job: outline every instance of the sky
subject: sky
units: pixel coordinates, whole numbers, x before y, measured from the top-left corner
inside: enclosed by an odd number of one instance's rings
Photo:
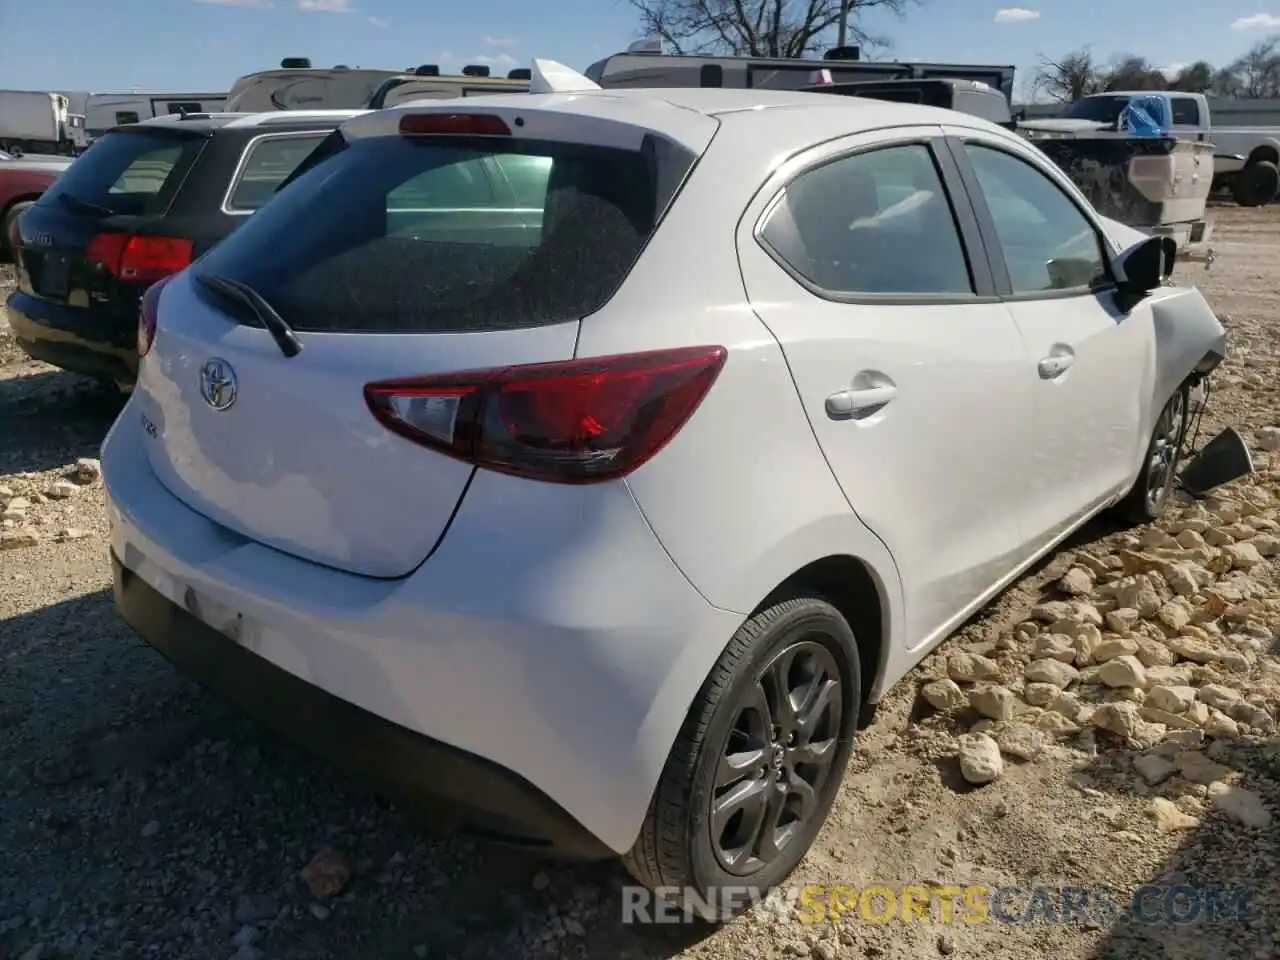
[[[444,72],[455,72],[465,63],[489,64],[496,75],[541,56],[581,68],[639,39],[639,19],[628,0],[478,0],[444,3],[415,0],[42,0],[0,0],[0,89],[196,92],[225,92],[240,75],[277,66],[283,56],[306,56],[317,66],[345,65],[397,69],[422,63],[438,63]],[[872,11],[861,20],[868,33],[890,37],[892,58],[1016,65],[1025,81],[1042,55],[1054,57],[1085,46],[1102,58],[1132,52],[1168,69],[1201,58],[1220,64],[1229,62],[1257,41],[1280,32],[1280,0],[1154,0],[1025,0],[1026,5],[1008,6],[977,0],[915,0],[903,17]]]

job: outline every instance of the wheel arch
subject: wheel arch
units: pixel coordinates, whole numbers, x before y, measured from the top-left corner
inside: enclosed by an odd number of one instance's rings
[[[886,586],[873,567],[857,557],[846,554],[831,554],[809,562],[778,583],[752,612],[752,616],[777,603],[800,596],[811,595],[827,601],[843,616],[850,626],[858,645],[862,700],[864,708],[859,719],[859,728],[868,725],[874,712],[873,697],[878,699],[880,678],[884,675],[891,646],[888,629],[891,619],[887,603]]]
[[[1280,148],[1275,141],[1269,141],[1255,147],[1249,154],[1246,161],[1246,166],[1258,162],[1265,161],[1280,165]]]

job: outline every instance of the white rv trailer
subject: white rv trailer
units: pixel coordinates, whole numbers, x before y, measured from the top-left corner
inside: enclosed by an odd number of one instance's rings
[[[228,94],[207,92],[145,92],[134,91],[119,93],[91,93],[87,98],[85,109],[85,124],[89,136],[94,139],[113,127],[139,122],[155,117],[183,113],[214,113],[224,111]]]
[[[250,74],[239,78],[232,87],[226,109],[232,112],[258,112],[301,109],[347,109],[380,108],[413,99],[458,97],[507,92],[526,92],[528,87],[528,70],[512,71],[506,79],[490,77],[488,66],[468,65],[459,76],[442,75],[437,65],[428,64],[406,70],[397,70],[339,66],[315,69],[307,58],[284,58],[279,68]]]

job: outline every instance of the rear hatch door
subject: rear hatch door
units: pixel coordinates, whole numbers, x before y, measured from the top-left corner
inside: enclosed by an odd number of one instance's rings
[[[639,150],[491,136],[380,136],[356,140],[303,173],[226,240],[163,289],[155,344],[142,366],[135,403],[155,431],[148,458],[156,475],[174,495],[223,526],[293,555],[366,576],[395,577],[410,573],[432,550],[450,522],[474,468],[412,442],[383,428],[365,405],[363,386],[379,379],[572,358],[580,319],[603,306],[631,268],[659,218],[663,163]],[[210,289],[200,276],[229,278],[258,292],[296,332],[302,351],[287,357],[244,305]]]
[[[184,244],[128,243],[131,236],[153,236],[208,140],[208,131],[196,128],[136,126],[110,131],[67,169],[30,209],[22,220],[20,288],[27,294],[49,302],[135,317],[139,295],[146,285],[190,263],[190,248]]]

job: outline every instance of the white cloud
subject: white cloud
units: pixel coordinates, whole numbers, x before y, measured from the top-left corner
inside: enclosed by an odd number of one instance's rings
[[[497,47],[505,47],[514,45],[516,41],[511,38],[486,36],[482,39],[486,45]]]
[[[195,0],[195,2],[206,4],[253,8],[266,8],[272,6],[271,0]]]
[[[350,0],[296,0],[296,8],[304,12],[345,13],[355,12]]]
[[[1040,11],[1019,7],[998,8],[994,17],[994,22],[1003,24],[1025,22],[1040,18]]]
[[[1172,79],[1178,75],[1188,64],[1179,62],[1175,62],[1166,65],[1160,68],[1160,72],[1164,74],[1168,79]]]
[[[381,29],[386,29],[389,25],[389,21],[382,18],[372,16],[367,18],[368,22],[375,27]]]
[[[494,68],[507,70],[516,66],[518,62],[515,58],[505,53],[502,53],[495,56],[482,55],[471,58],[466,62],[470,63],[490,66]]]
[[[1280,28],[1280,16],[1266,13],[1259,13],[1236,19],[1231,25],[1231,29],[1236,30],[1267,29],[1275,29]]]

